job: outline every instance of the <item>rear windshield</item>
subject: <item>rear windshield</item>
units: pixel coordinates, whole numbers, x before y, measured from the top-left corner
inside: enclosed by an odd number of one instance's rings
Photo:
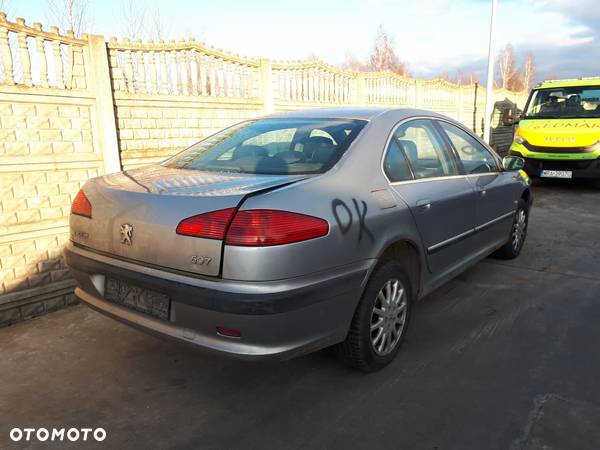
[[[551,88],[534,90],[528,103],[524,118],[528,119],[567,118],[600,118],[600,86],[578,86],[574,87],[567,87]]]
[[[244,122],[226,129],[199,142],[163,163],[166,167],[207,171],[261,174],[307,174],[324,172],[336,163],[367,122],[360,120],[332,119],[310,119],[287,118],[283,119],[263,119]]]

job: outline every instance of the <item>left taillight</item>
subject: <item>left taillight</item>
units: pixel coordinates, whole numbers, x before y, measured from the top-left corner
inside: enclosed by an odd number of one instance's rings
[[[176,233],[182,235],[211,239],[222,240],[225,236],[228,227],[236,211],[236,207],[224,209],[205,213],[186,218],[179,223],[176,229]]]
[[[228,245],[255,247],[283,245],[313,239],[327,235],[329,231],[329,223],[323,219],[303,214],[279,210],[260,209],[239,211],[235,208],[229,208],[201,214],[183,219],[178,225],[176,229],[177,234],[203,238],[222,240]]]
[[[83,190],[80,190],[75,197],[72,204],[71,209],[71,213],[77,215],[89,218],[92,218],[92,206],[89,200],[85,194]]]

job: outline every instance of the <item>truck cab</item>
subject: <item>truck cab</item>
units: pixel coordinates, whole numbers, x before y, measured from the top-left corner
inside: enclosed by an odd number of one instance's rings
[[[558,80],[546,81],[534,87],[530,94],[522,116],[519,120],[509,154],[522,157],[526,160],[525,170],[530,176],[552,178],[593,178],[600,179],[600,77],[571,80]]]

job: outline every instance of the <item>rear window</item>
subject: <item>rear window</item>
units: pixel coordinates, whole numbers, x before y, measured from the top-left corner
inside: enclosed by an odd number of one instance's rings
[[[324,172],[336,163],[366,123],[361,120],[284,118],[286,119],[263,119],[244,122],[226,129],[203,140],[163,163],[166,167],[206,171],[260,174],[307,174]]]

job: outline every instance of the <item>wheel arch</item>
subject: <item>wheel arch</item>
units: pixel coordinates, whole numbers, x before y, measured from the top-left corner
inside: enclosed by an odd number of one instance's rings
[[[418,299],[420,293],[422,289],[422,282],[423,276],[422,271],[426,266],[420,247],[413,241],[409,239],[399,239],[387,245],[381,252],[378,258],[378,263],[389,260],[399,261],[405,264],[409,276],[415,290],[413,294],[414,299]]]
[[[532,197],[531,190],[528,186],[527,188],[525,188],[521,196],[521,200],[522,198],[529,207]]]

